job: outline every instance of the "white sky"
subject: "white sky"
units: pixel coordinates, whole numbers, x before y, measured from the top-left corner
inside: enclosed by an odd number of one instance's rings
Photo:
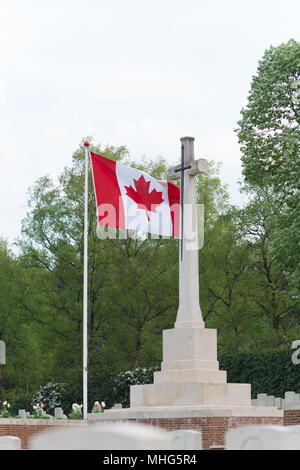
[[[20,232],[21,222],[26,213],[27,189],[40,177],[47,174],[55,176],[71,163],[72,154],[84,136],[93,135],[96,143],[127,146],[133,159],[139,159],[143,154],[153,159],[162,154],[170,163],[176,163],[180,156],[180,136],[191,135],[195,137],[196,156],[223,162],[221,180],[228,183],[233,203],[242,204],[237,182],[241,176],[240,153],[234,129],[240,116],[240,110],[245,105],[252,77],[266,48],[286,42],[291,38],[299,40],[300,0],[294,0],[104,0],[0,0],[0,176],[0,234],[11,243]]]

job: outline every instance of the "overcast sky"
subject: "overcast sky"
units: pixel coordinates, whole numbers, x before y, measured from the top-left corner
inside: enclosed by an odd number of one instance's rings
[[[221,179],[229,184],[232,203],[243,204],[236,182],[241,178],[240,154],[235,129],[242,108],[246,103],[252,77],[266,48],[286,42],[291,38],[299,40],[300,0],[294,0],[99,0],[0,0],[0,154],[1,170],[0,191],[1,235],[11,243],[20,232],[21,222],[26,212],[27,190],[38,178],[47,174],[56,177],[70,161],[83,136],[93,135],[96,143],[126,146],[134,159],[140,159],[143,154],[152,159],[162,155],[172,164],[180,159],[180,137],[190,135],[195,137],[196,156],[222,162]]]

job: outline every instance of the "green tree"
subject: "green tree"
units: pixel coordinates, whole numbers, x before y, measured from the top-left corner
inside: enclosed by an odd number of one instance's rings
[[[199,182],[198,199],[206,201],[205,208],[205,228],[204,245],[199,255],[201,305],[206,325],[217,329],[220,350],[248,350],[254,347],[265,350],[287,344],[299,334],[299,310],[293,297],[293,292],[285,272],[274,259],[272,252],[273,240],[277,236],[278,222],[282,216],[282,205],[274,196],[270,190],[245,188],[251,196],[250,201],[242,210],[230,205],[227,191],[218,178],[218,167],[211,165],[209,175],[203,176]]]
[[[251,270],[251,251],[241,232],[238,222],[237,212],[236,208],[228,208],[227,213],[219,216],[213,226],[200,253],[200,290],[203,302],[203,315],[207,327],[218,328],[218,343],[221,350],[241,350],[249,348],[253,341],[259,342],[262,329],[256,329],[259,321],[256,307],[253,301],[252,282],[253,270]]]
[[[251,251],[251,257],[248,264],[247,269],[252,271],[252,278],[253,300],[258,309],[259,316],[265,320],[271,329],[273,339],[271,343],[266,341],[267,345],[281,346],[284,344],[289,345],[292,340],[298,338],[300,333],[300,311],[297,300],[293,297],[293,290],[288,280],[289,276],[276,261],[273,256],[273,241],[277,234],[278,221],[282,216],[282,205],[276,199],[270,189],[263,189],[257,188],[248,204],[238,215],[241,232]],[[294,274],[291,270],[289,274]]]
[[[272,245],[272,258],[286,271],[289,281],[294,287],[294,294],[299,296],[300,274],[299,270],[300,252],[299,238],[300,224],[300,199],[299,195],[300,183],[300,163],[299,154],[300,132],[300,101],[299,97],[300,79],[300,43],[290,39],[288,42],[277,47],[271,47],[267,50],[259,64],[257,73],[253,78],[246,108],[241,111],[242,117],[238,124],[237,132],[242,153],[243,172],[246,182],[254,188],[259,187],[267,187],[271,189],[277,201],[281,202],[281,217],[277,221],[277,226],[273,228],[276,233]]]
[[[28,312],[24,310],[22,305],[23,289],[23,282],[28,280],[28,274],[17,258],[7,247],[6,243],[1,241],[0,244],[0,283],[1,287],[0,296],[1,303],[0,318],[0,337],[6,344],[6,365],[2,367],[2,380],[0,386],[0,394],[11,402],[21,399],[29,400],[31,395],[44,373],[43,365],[40,359],[43,353],[42,346],[40,342],[38,325],[30,322]]]
[[[198,203],[204,204],[204,246],[199,252],[200,301],[203,317],[207,327],[217,328],[219,348],[226,350],[239,350],[249,347],[249,338],[253,337],[253,332],[257,330],[255,323],[256,319],[251,296],[247,295],[251,274],[247,268],[249,263],[250,251],[244,239],[238,223],[238,210],[230,204],[229,199],[228,187],[222,184],[219,175],[220,165],[210,161],[208,174],[200,176],[198,180]]]

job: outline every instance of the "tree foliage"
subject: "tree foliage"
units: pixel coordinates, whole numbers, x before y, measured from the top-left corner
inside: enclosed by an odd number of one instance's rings
[[[300,157],[299,153],[300,135],[300,101],[299,97],[300,83],[300,43],[290,39],[286,44],[268,48],[259,64],[257,73],[253,78],[246,108],[242,110],[242,115],[237,131],[242,153],[243,172],[246,182],[256,191],[257,187],[271,189],[274,197],[280,204],[281,214],[273,228],[274,234],[272,246],[272,256],[287,274],[294,288],[294,294],[299,296],[300,274],[299,270],[300,252],[299,238],[300,224],[300,192]]]

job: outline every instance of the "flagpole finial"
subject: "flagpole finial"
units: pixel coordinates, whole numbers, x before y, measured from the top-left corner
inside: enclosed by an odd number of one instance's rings
[[[87,147],[89,146],[89,142],[87,140],[84,142],[84,146]]]
[[[188,136],[184,136],[186,137],[182,137],[181,136],[180,141],[188,140],[193,141],[196,139],[194,137]]]

